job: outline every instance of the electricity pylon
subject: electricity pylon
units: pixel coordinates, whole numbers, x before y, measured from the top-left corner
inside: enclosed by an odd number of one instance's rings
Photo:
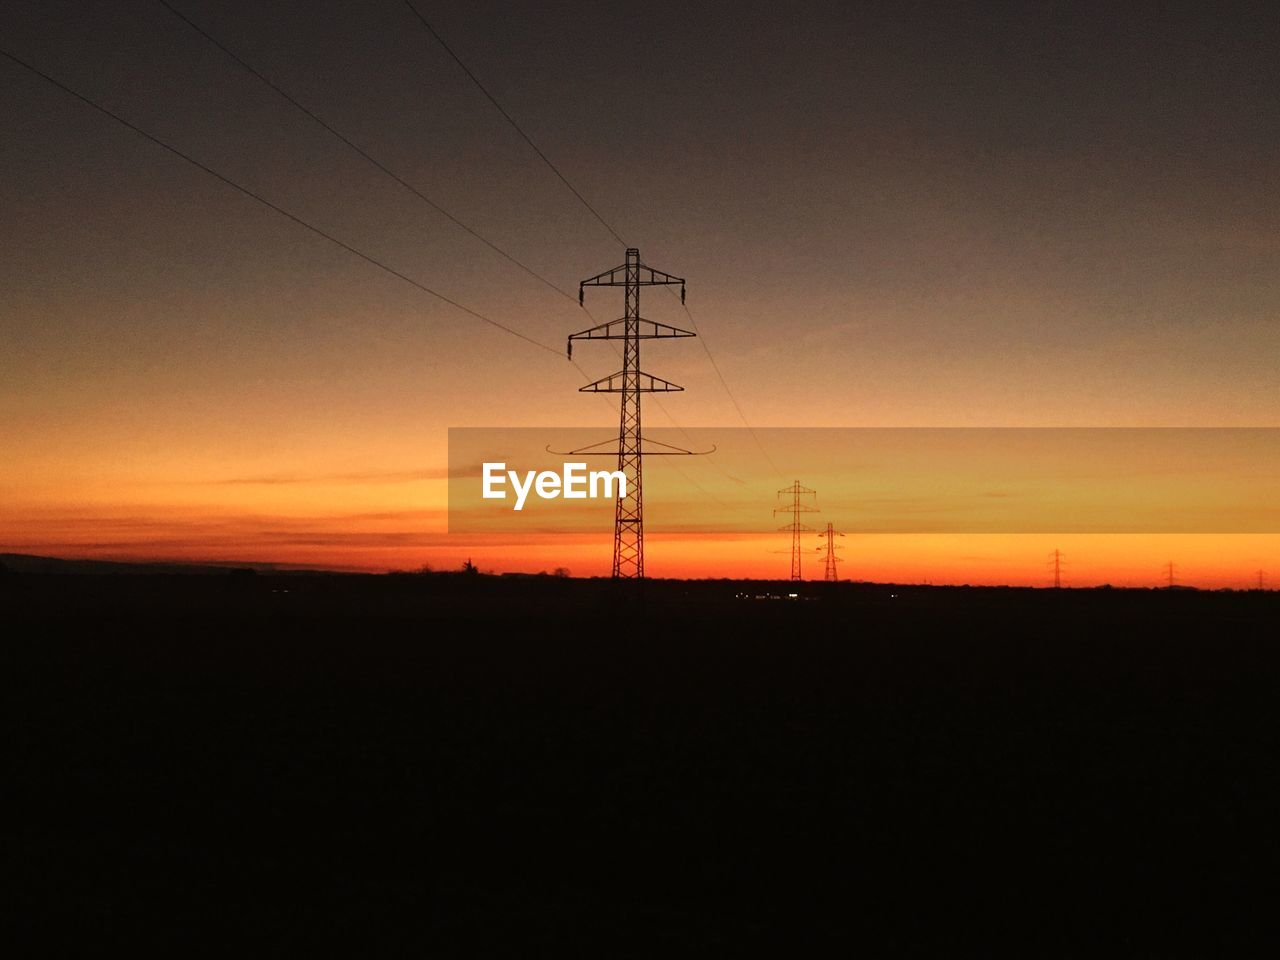
[[[824,580],[832,582],[839,581],[836,564],[843,561],[836,555],[837,549],[833,538],[845,536],[842,532],[834,531],[832,522],[827,522],[825,532],[820,534],[820,539],[825,539],[826,543],[824,560],[825,560]]]
[[[1053,567],[1053,587],[1056,589],[1061,588],[1061,566],[1063,558],[1059,549],[1055,549],[1050,555],[1050,562]]]
[[[623,340],[623,369],[580,388],[580,392],[621,394],[619,431],[615,450],[601,451],[588,447],[571,453],[617,455],[617,468],[627,480],[616,499],[612,575],[616,579],[643,579],[644,573],[643,495],[642,481],[644,455],[691,455],[690,451],[659,443],[665,450],[645,451],[641,427],[641,393],[684,391],[682,387],[640,370],[640,340],[691,337],[693,332],[640,318],[640,287],[651,285],[680,285],[681,303],[685,298],[685,280],[641,264],[638,249],[627,248],[625,263],[579,283],[579,302],[583,304],[585,287],[624,287],[624,316],[569,336],[567,350],[570,359],[574,340]]]
[[[1175,564],[1170,560],[1166,565],[1167,585],[1170,590],[1175,586]]]
[[[790,580],[802,580],[801,555],[801,532],[813,532],[814,528],[800,522],[800,513],[817,512],[819,508],[801,500],[806,496],[816,496],[816,491],[803,486],[796,480],[792,486],[778,491],[778,496],[785,494],[790,495],[791,503],[783,507],[774,508],[774,516],[780,513],[791,513],[793,522],[778,528],[782,531],[790,531],[792,535],[791,562]]]

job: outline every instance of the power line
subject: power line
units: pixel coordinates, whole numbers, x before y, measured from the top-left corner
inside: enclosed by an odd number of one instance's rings
[[[558,356],[558,351],[476,311],[420,283],[275,204],[118,115],[11,53],[0,50],[7,58],[115,121],[270,209],[384,271],[472,316]],[[383,172],[394,179],[444,216],[538,280],[571,301],[573,297],[488,240],[409,184],[303,105],[165,0],[158,0],[163,6],[290,103]],[[660,405],[662,411],[687,438],[687,431]],[[574,366],[588,383],[592,378],[575,361]],[[697,488],[703,490],[691,478],[687,478]]]
[[[572,295],[487,238],[415,187],[285,90],[187,15],[167,0],[156,0],[163,7],[290,104],[360,156],[450,221],[540,282],[572,303]],[[660,410],[686,439],[690,439],[687,431],[655,397]],[[593,379],[575,363],[588,383]]]
[[[100,112],[254,200],[360,258],[425,292],[478,319],[550,352],[557,351],[424,285],[371,256],[366,254],[236,182],[69,87],[13,54],[2,51],[9,59]],[[573,296],[494,243],[415,187],[306,106],[168,1],[158,0],[167,10],[286,101],[364,159],[443,216],[538,281],[570,301]],[[662,411],[677,429],[688,438],[687,432],[660,403]],[[584,378],[589,375],[575,364]]]
[[[405,0],[406,5],[431,35],[457,64],[498,112],[560,180],[620,244],[627,246],[626,242],[601,216],[520,126],[417,8],[411,0]],[[735,410],[750,434],[754,442],[777,475],[782,476],[782,472],[769,455],[747,418],[742,407],[727,382],[707,343],[699,331],[692,315],[682,301],[682,306],[690,322],[699,336],[700,343]]]
[[[406,5],[423,26],[467,75],[475,85],[507,122],[536,153],[547,166],[618,243],[625,247],[628,244],[572,184],[549,158],[535,143],[446,42],[438,32],[410,0],[405,0]]]
[[[693,329],[725,392],[757,447],[776,474],[781,477],[783,473],[771,457],[748,420],[742,408],[733,392],[730,388],[707,344],[705,339],[687,306],[682,302],[682,307]]]
[[[559,351],[476,311],[430,288],[297,216],[129,121],[8,51],[0,49],[0,53],[11,61],[132,131],[255,201],[359,258],[426,293],[476,318],[557,356]],[[448,218],[536,278],[571,300],[569,295],[493,244],[424,196],[319,118],[184,16],[164,0],[158,0],[165,6],[299,109]],[[721,502],[689,477],[685,477],[693,486],[717,502]],[[663,412],[687,438],[687,433],[664,407]],[[589,381],[590,375],[574,361],[573,366]]]
[[[375,167],[453,223],[537,280],[572,303],[572,295],[490,240],[419,190],[297,99],[167,0],[156,0],[164,7],[210,43],[310,119]],[[690,435],[655,396],[654,401],[677,430],[691,443]],[[727,385],[717,366],[716,372],[727,392]],[[575,363],[588,383],[593,379]],[[584,305],[580,305],[594,321],[594,317]],[[716,361],[708,354],[714,367]],[[724,470],[715,463],[716,469]],[[761,448],[767,459],[769,455]]]
[[[7,50],[0,49],[1,55],[102,114],[242,194],[298,225],[385,272],[479,320],[557,356],[559,351],[477,311],[421,283],[287,210],[121,116]],[[160,2],[251,72],[357,152],[456,223],[535,277],[554,289],[558,288],[485,239],[439,207],[277,87],[165,2]],[[705,496],[726,506],[682,471],[677,470],[684,479]],[[688,434],[664,408],[664,412],[681,432]],[[585,377],[586,372],[574,364]]]
[[[167,0],[156,1],[193,30],[302,113],[371,164],[453,223],[537,280],[573,303],[572,295],[493,242],[419,190],[297,99]],[[688,439],[688,433],[659,401],[659,407],[680,433]],[[575,363],[587,382],[593,379]],[[584,307],[589,317],[591,312]]]
[[[535,279],[570,301],[574,299],[572,295],[493,242],[407,181],[302,103],[193,20],[166,0],[157,0],[160,4],[281,97],[360,156],[441,215]]]
[[[285,100],[367,161],[453,223],[537,280],[572,303],[574,299],[572,295],[487,238],[408,182],[290,94],[180,10],[166,0],[157,0],[160,4]],[[658,407],[687,439],[688,434],[660,402]],[[580,305],[594,322],[595,318],[584,305]],[[578,367],[588,383],[593,379]]]
[[[235,181],[124,118],[8,51],[0,48],[1,55],[90,107],[269,209],[383,271],[483,322],[557,356],[562,355],[558,349],[538,341],[451,298],[417,281],[332,235]]]

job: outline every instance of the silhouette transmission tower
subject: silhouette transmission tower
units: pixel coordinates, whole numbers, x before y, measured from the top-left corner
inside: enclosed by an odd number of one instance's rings
[[[640,579],[644,577],[644,551],[642,471],[644,455],[692,455],[690,451],[653,441],[661,450],[645,450],[641,426],[641,394],[682,391],[682,387],[640,370],[640,340],[696,336],[693,332],[640,318],[640,287],[655,285],[679,285],[682,304],[685,297],[685,280],[641,264],[638,249],[627,248],[625,263],[579,283],[579,303],[583,304],[585,287],[624,287],[624,316],[571,335],[566,348],[571,359],[574,340],[623,340],[622,370],[579,388],[581,392],[621,394],[619,430],[615,450],[598,450],[602,443],[570,452],[576,454],[617,455],[617,468],[627,480],[616,499],[612,575],[615,579]]]
[[[1061,588],[1061,568],[1063,557],[1059,549],[1055,549],[1050,555],[1050,562],[1053,568],[1053,587],[1056,589]]]
[[[775,508],[774,514],[791,514],[792,521],[778,529],[791,532],[792,536],[790,580],[802,580],[801,554],[801,532],[813,532],[814,528],[800,522],[800,513],[817,512],[818,508],[802,498],[809,497],[816,497],[816,491],[803,486],[796,480],[791,486],[778,491],[778,497],[785,495],[790,497],[790,503],[784,506]]]
[[[843,537],[844,533],[833,530],[833,523],[827,522],[825,532],[820,534],[820,538],[826,541],[824,560],[825,564],[824,573],[824,580],[832,582],[838,581],[837,564],[843,561],[835,554],[839,548],[835,545],[834,537]]]
[[[1166,565],[1167,586],[1171,590],[1175,585],[1175,573],[1176,565],[1170,560]]]

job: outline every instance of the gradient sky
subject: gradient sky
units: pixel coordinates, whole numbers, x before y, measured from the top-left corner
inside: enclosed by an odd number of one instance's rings
[[[1277,426],[1280,341],[1280,117],[1275,6],[953,5],[606,4],[423,4],[452,47],[648,264],[689,278],[689,307],[750,421],[757,426]],[[611,423],[606,405],[575,392],[581,376],[566,362],[482,324],[311,235],[6,61],[0,64],[0,212],[8,240],[0,266],[0,548],[61,555],[195,557],[379,568],[453,563],[470,549],[443,536],[447,427]],[[220,171],[439,291],[555,347],[591,320],[370,167],[156,3],[16,2],[0,13],[1,45]],[[177,5],[222,41],[417,187],[565,289],[621,260],[621,248],[512,131],[400,2],[182,3]],[[663,405],[684,426],[741,423],[700,346],[687,340],[646,349],[645,368],[689,388]],[[1215,542],[1204,583],[1235,583],[1274,554],[1274,544]],[[708,573],[724,565],[692,548],[653,545],[652,572]],[[919,555],[921,579],[954,580],[977,550],[940,545]],[[546,549],[477,557],[484,567],[555,566]],[[982,569],[999,581],[1055,544],[1034,543]],[[608,529],[597,550],[573,553],[575,573],[608,570]],[[613,354],[593,344],[574,355],[593,377],[613,369]],[[1168,559],[1155,543],[1132,546],[1134,570]],[[670,297],[650,295],[644,313],[680,324]],[[596,293],[588,306],[602,320],[621,304]],[[763,492],[761,532],[771,529],[772,488]],[[878,546],[880,557],[912,551],[904,542]]]

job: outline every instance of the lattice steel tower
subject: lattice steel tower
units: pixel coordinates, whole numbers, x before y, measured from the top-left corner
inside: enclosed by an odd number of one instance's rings
[[[626,477],[626,486],[616,499],[612,575],[616,579],[639,579],[644,577],[644,549],[642,469],[644,455],[688,454],[692,452],[658,443],[665,450],[646,452],[641,427],[641,397],[642,393],[683,391],[681,387],[640,370],[640,340],[691,337],[693,332],[640,318],[640,290],[642,286],[679,284],[681,303],[685,298],[685,280],[646,266],[640,262],[638,249],[627,248],[625,263],[581,282],[579,290],[580,305],[583,301],[586,286],[624,286],[624,316],[571,335],[568,340],[568,353],[571,358],[573,340],[623,340],[622,370],[580,388],[580,392],[621,393],[619,431],[617,441],[617,469]],[[575,453],[599,452],[586,448]]]
[[[825,540],[824,565],[824,580],[833,582],[838,581],[837,564],[843,561],[836,555],[839,548],[835,544],[835,538],[844,536],[843,532],[835,531],[832,522],[827,522],[825,532],[820,533],[820,539]]]
[[[792,486],[778,491],[778,496],[787,495],[791,496],[791,503],[783,507],[775,508],[774,515],[781,513],[791,513],[793,522],[778,528],[782,531],[790,531],[792,535],[791,562],[790,580],[802,580],[801,554],[801,533],[815,530],[800,521],[800,513],[817,512],[819,508],[801,499],[807,496],[816,497],[816,491],[803,486],[796,480]]]

